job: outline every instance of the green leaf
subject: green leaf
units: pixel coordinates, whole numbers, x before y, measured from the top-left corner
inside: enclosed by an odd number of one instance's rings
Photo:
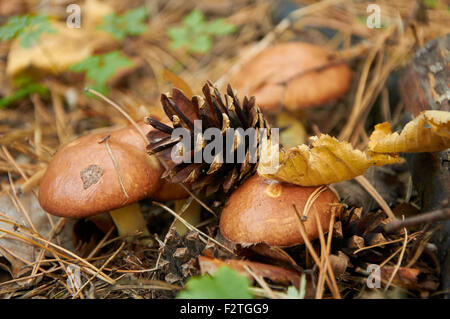
[[[48,92],[48,90],[43,84],[31,82],[26,84],[22,87],[18,89],[9,96],[1,98],[0,101],[0,109],[8,106],[30,95],[35,93],[41,95],[46,95]]]
[[[438,4],[438,0],[423,0],[423,4],[427,7],[432,9],[436,8]]]
[[[220,18],[213,21],[208,24],[207,32],[210,34],[219,35],[223,35],[230,34],[235,32],[237,28],[233,25],[226,22],[224,18]]]
[[[98,92],[104,95],[108,94],[109,90],[109,88],[105,85],[107,84],[99,84],[95,83],[91,85],[88,86],[92,89],[93,89]],[[85,95],[92,98],[98,98],[97,96],[89,92],[85,92]]]
[[[303,299],[305,298],[306,282],[306,278],[305,274],[302,274],[300,283],[300,287],[299,291],[295,286],[292,286],[288,287],[287,294],[290,297],[294,299]]]
[[[130,35],[134,36],[142,34],[147,31],[147,25],[145,21],[148,15],[148,11],[147,7],[143,6],[135,9],[130,10],[121,15],[113,14],[106,15],[102,19],[102,24],[96,28],[104,30],[111,34],[118,40],[122,40],[125,36]]]
[[[363,24],[366,25],[367,21],[367,17],[363,15],[359,15],[361,16],[357,16],[358,21]]]
[[[16,37],[27,25],[28,21],[28,15],[23,15],[25,16],[14,16],[8,19],[7,23],[1,27],[0,28],[0,38],[2,41],[6,41]]]
[[[202,34],[193,39],[190,43],[189,48],[189,52],[196,53],[207,53],[211,49],[212,43],[210,36],[206,34]]]
[[[249,289],[250,283],[247,277],[243,275],[239,275],[236,271],[226,266],[222,266],[215,272],[213,276],[205,275],[189,279],[186,284],[186,289],[178,294],[177,298],[182,299],[249,299],[253,297]]]
[[[44,15],[37,15],[35,16],[26,14],[28,15],[14,16],[7,20],[6,24],[0,27],[0,40],[4,41],[9,40],[14,38],[18,38],[22,47],[26,48],[30,47],[36,43],[39,39],[43,33],[56,33],[57,31],[52,27],[48,16]]]
[[[24,87],[25,86],[29,84],[34,82],[34,79],[31,77],[23,73],[22,73],[17,76],[13,78],[12,79],[12,83],[13,87],[18,88]]]
[[[177,49],[182,47],[186,45],[189,41],[189,31],[187,28],[181,27],[172,27],[167,32],[172,41],[170,45],[172,49]]]
[[[69,68],[70,71],[79,72],[87,71],[91,69],[97,68],[100,63],[100,56],[98,55],[93,55],[95,56],[90,56],[79,62],[75,64],[70,67]]]
[[[205,19],[203,13],[199,10],[196,9],[191,11],[188,15],[183,18],[183,24],[187,27],[195,31],[199,31],[204,29],[205,25]]]
[[[121,55],[119,51],[114,51],[100,56],[100,62],[97,68],[93,69],[87,71],[87,76],[95,81],[100,84],[104,84],[110,77],[114,75],[119,68],[132,65],[132,62],[125,56]]]
[[[108,79],[116,73],[119,68],[132,65],[132,61],[125,56],[121,55],[119,51],[114,51],[101,55],[97,55],[91,56],[75,64],[68,69],[75,72],[86,72],[86,77],[94,82],[92,87],[102,92],[106,92],[106,83]]]
[[[212,42],[211,35],[223,35],[232,33],[236,31],[236,27],[228,23],[222,18],[217,19],[208,23],[206,23],[203,13],[199,10],[195,9],[183,18],[183,27],[173,27],[169,29],[167,33],[171,40],[170,47],[173,51],[182,47],[187,47],[189,52],[194,53],[205,53],[209,52],[212,46]]]

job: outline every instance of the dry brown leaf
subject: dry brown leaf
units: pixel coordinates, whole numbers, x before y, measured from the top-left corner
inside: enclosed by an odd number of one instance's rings
[[[266,258],[270,259],[279,264],[280,263],[289,265],[294,268],[299,267],[295,261],[290,255],[281,248],[276,246],[270,246],[265,243],[259,243],[254,245],[248,246],[237,245],[235,250],[239,256],[243,256],[249,259],[253,259],[258,258],[262,256]]]
[[[338,255],[330,254],[328,257],[335,276],[340,276],[344,274],[348,266],[349,262],[349,257],[341,251],[338,251]]]
[[[192,89],[191,88],[184,79],[167,69],[164,69],[162,75],[164,80],[169,82],[175,87],[183,91],[186,96],[186,97],[190,99],[193,95]]]
[[[114,13],[113,7],[109,4],[105,2],[97,0],[87,0],[82,8],[83,17],[82,18],[83,29],[93,30],[102,23],[103,16]]]
[[[217,269],[222,266],[227,266],[232,268],[239,273],[248,277],[252,282],[254,278],[250,275],[244,267],[247,266],[258,276],[272,280],[274,282],[285,285],[293,285],[298,288],[300,284],[300,275],[293,271],[276,266],[261,263],[242,260],[227,259],[223,261],[219,259],[202,256],[199,256],[198,259],[202,275],[206,273],[213,275]]]
[[[388,281],[391,277],[393,272],[397,270],[392,282],[396,285],[405,289],[410,289],[422,291],[433,291],[437,289],[439,285],[438,279],[430,274],[423,272],[418,269],[414,268],[401,267],[397,269],[393,266],[383,266],[381,269],[381,277],[384,281]]]
[[[56,22],[52,22],[52,26],[58,31],[54,34],[43,34],[40,38],[39,43],[29,48],[23,48],[18,41],[14,41],[8,56],[7,74],[12,77],[31,66],[37,69],[53,73],[59,73],[64,71],[70,66],[82,60],[90,55],[93,51],[93,47],[94,43],[90,40],[86,33],[80,29],[70,29],[64,23]]]
[[[390,124],[386,122],[375,126],[375,130],[370,137],[369,145],[368,146],[371,151],[379,153],[417,152],[432,152],[445,150],[450,147],[450,112],[446,111],[429,110],[421,113],[414,119],[405,125],[400,134],[396,132],[392,134]]]
[[[31,245],[10,234],[6,234],[0,230],[0,256],[4,256],[11,264],[10,273],[14,278],[32,269],[31,267],[22,268],[27,263],[31,263],[35,262],[39,255],[39,248]],[[29,238],[30,231],[25,230],[20,226],[31,228],[22,210],[15,205],[7,194],[0,197],[0,228],[10,232],[15,232],[17,235]],[[48,216],[46,212],[41,208],[36,197],[32,192],[29,192],[18,196],[18,198],[26,211],[29,215],[34,227],[39,234],[45,238],[50,234],[52,227],[47,217],[51,217],[54,223],[58,222],[55,216]],[[63,229],[63,233],[59,234],[60,239],[62,240],[61,245],[66,248],[73,250],[71,232],[71,228],[66,225]]]
[[[380,166],[394,163],[398,163],[403,160],[396,155],[386,154],[377,154],[354,149],[350,143],[344,141],[342,142],[328,135],[323,134],[319,137],[311,137],[312,142],[311,147],[305,145],[301,145],[284,150],[282,148],[279,153],[275,152],[270,153],[273,157],[279,155],[279,161],[278,170],[272,174],[271,160],[265,161],[261,160],[258,166],[258,173],[264,177],[303,186],[315,186],[324,185],[353,178],[362,174],[371,166]]]
[[[93,54],[96,48],[105,48],[116,40],[107,32],[95,29],[101,22],[101,18],[105,15],[113,12],[112,8],[95,0],[88,0],[82,9],[83,15],[82,20],[83,28],[69,28],[66,23],[55,21],[51,21],[51,25],[58,32],[54,33],[44,33],[36,44],[29,48],[23,48],[20,44],[18,40],[14,40],[9,53],[7,67],[6,71],[9,76],[13,77],[22,71],[26,70],[29,66],[45,72],[58,74],[67,70],[67,68]]]

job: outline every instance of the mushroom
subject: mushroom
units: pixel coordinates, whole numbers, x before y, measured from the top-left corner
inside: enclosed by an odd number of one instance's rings
[[[170,201],[172,200],[179,201],[187,198],[189,195],[179,184],[175,184],[170,182],[166,180],[161,180],[162,183],[158,190],[152,195],[152,199],[156,200],[157,201]]]
[[[99,143],[107,134],[101,133],[93,134],[79,138],[64,146],[58,151],[50,163],[40,183],[39,194],[39,200],[42,207],[49,213],[60,216],[72,218],[81,218],[109,211],[120,236],[128,236],[142,231],[142,236],[151,235],[148,231],[137,201],[148,197],[160,201],[168,201],[175,200],[176,207],[182,207],[189,194],[178,184],[173,184],[165,180],[160,180],[163,170],[157,159],[153,156],[149,157],[145,151],[147,144],[137,130],[131,125],[110,134],[107,142],[113,156],[109,152],[105,141]],[[197,203],[192,203],[183,216],[191,222],[196,221],[199,215]],[[138,125],[143,132],[147,132],[151,127],[140,121]],[[183,231],[183,226],[179,226],[179,232]],[[118,170],[114,165],[115,160]]]
[[[332,60],[330,52],[321,47],[307,43],[297,42],[289,42],[273,46],[262,51],[240,69],[231,80],[231,84],[238,91],[239,96],[254,95],[261,109],[267,112],[277,112],[281,106],[288,110],[293,111],[323,104],[339,97],[346,93],[350,85],[352,73],[346,63]]]
[[[253,175],[232,193],[223,210],[220,221],[220,230],[223,236],[232,242],[247,245],[263,243],[273,246],[287,247],[304,243],[299,227],[300,221],[294,206],[301,215],[309,197],[318,188],[314,187],[303,187],[279,182],[262,178],[258,175]],[[312,204],[303,223],[308,240],[318,238],[319,234],[314,214],[318,215],[323,231],[327,233],[330,221],[330,204],[339,200],[331,190],[325,189]]]
[[[160,178],[163,169],[155,157],[150,157],[135,145],[125,143],[126,131],[131,129],[127,128],[110,134],[109,138],[105,138],[105,134],[100,133],[88,135],[77,139],[63,146],[55,155],[51,161],[40,183],[39,192],[39,202],[43,209],[52,214],[64,217],[75,218],[85,217],[109,211],[112,218],[117,227],[119,236],[128,236],[140,231],[144,237],[149,235],[145,221],[142,215],[137,201],[147,197],[156,192],[162,184]]]

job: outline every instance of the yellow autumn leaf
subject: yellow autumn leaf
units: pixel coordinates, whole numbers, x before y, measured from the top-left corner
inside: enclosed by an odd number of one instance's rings
[[[395,132],[391,132],[390,124],[386,122],[375,126],[375,130],[370,137],[368,148],[373,152],[382,153],[415,152],[432,152],[444,150],[450,147],[450,112],[444,111],[431,110],[429,111],[424,111],[411,121],[407,123],[400,133]]]
[[[424,114],[426,120],[435,134],[448,139],[450,138],[450,112],[444,111],[431,110],[429,111],[425,111]]]
[[[274,161],[265,160],[260,162],[258,166],[258,174],[266,178],[273,179],[303,186],[313,186],[324,185],[350,179],[363,174],[368,167],[373,166],[379,166],[401,162],[403,159],[394,154],[374,154],[370,152],[363,152],[353,148],[351,144],[347,142],[341,142],[330,136],[325,134],[318,137],[312,137],[311,147],[305,145],[301,145],[277,152],[271,152],[272,156],[279,156],[279,164],[275,173],[269,165],[273,165]]]

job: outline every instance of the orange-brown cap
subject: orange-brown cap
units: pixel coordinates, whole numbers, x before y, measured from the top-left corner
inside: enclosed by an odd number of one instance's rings
[[[350,85],[352,73],[348,66],[344,63],[335,63],[331,60],[329,52],[323,48],[308,43],[296,42],[289,42],[276,45],[262,51],[241,68],[231,79],[231,84],[238,92],[239,96],[254,95],[258,104],[263,111],[277,111],[281,106],[291,110],[295,110],[323,104],[339,97],[347,91]]]
[[[268,180],[254,174],[230,196],[222,212],[220,223],[220,230],[223,235],[232,242],[246,245],[260,243],[265,243],[272,246],[291,246],[304,243],[299,228],[299,218],[293,207],[294,203],[301,215],[309,197],[318,188],[314,187],[305,187]],[[318,214],[324,232],[328,231],[330,219],[330,203],[337,202],[337,198],[331,190],[325,189],[313,203],[307,215],[307,219],[303,223],[307,235],[310,240],[317,238],[319,235],[314,214]]]
[[[170,182],[166,180],[162,180],[162,183],[158,190],[151,196],[153,200],[160,201],[167,201],[184,199],[189,197],[189,193],[186,192],[179,184],[175,184]]]
[[[148,142],[144,139],[134,126],[130,125],[115,131],[111,133],[111,136],[119,143],[131,145],[138,149],[139,149],[145,152],[146,148]],[[146,124],[142,120],[136,124],[140,129],[145,136],[149,131],[154,130],[151,126]]]
[[[160,177],[162,173],[162,169],[156,158],[148,156],[145,151],[130,144],[122,143],[112,133],[107,143],[113,155],[112,157],[109,152],[105,141],[98,143],[104,138],[106,134],[92,134],[77,139],[67,144],[56,153],[49,165],[40,183],[39,192],[39,201],[44,210],[54,215],[79,218],[119,208],[128,205],[153,194],[161,184]],[[119,174],[114,165],[113,157],[118,166]]]
[[[144,141],[143,137],[133,125],[129,125],[123,128],[112,132],[111,135],[117,142],[131,145],[145,152],[148,142],[147,137]],[[151,131],[158,131],[151,126],[143,121],[140,121],[136,123],[141,131],[145,136]],[[165,124],[171,123],[166,117],[160,121]],[[159,116],[152,115],[152,117],[159,119]]]

